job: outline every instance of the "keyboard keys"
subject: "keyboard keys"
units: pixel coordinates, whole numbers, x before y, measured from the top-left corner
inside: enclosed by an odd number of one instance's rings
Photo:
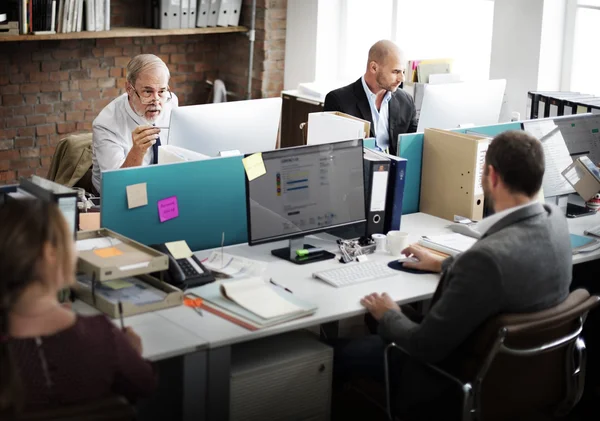
[[[317,272],[313,273],[313,277],[320,279],[336,287],[346,286],[392,276],[396,275],[398,272],[388,267],[386,263],[376,262],[365,262],[363,263],[351,263],[338,268]]]

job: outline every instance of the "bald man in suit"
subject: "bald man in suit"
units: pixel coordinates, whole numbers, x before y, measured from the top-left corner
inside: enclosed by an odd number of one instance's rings
[[[376,143],[379,148],[394,155],[398,154],[397,142],[399,134],[416,132],[418,123],[413,98],[402,89],[398,89],[404,80],[403,54],[396,44],[387,40],[380,40],[370,48],[365,74],[354,83],[330,92],[325,96],[324,111],[339,111],[371,122],[371,136],[376,138]]]

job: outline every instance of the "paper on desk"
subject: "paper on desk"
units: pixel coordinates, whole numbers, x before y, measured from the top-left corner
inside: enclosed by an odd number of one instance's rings
[[[230,277],[238,278],[252,276],[260,276],[266,269],[267,264],[263,262],[244,258],[224,253],[213,251],[207,260],[203,263],[209,270],[226,275]]]
[[[185,240],[180,241],[172,242],[165,243],[165,245],[171,254],[175,259],[181,259],[191,257],[193,254]]]
[[[134,286],[135,285],[130,282],[126,280],[125,280],[116,279],[118,280],[112,280],[103,282],[102,285],[112,289],[117,290]]]
[[[104,282],[96,282],[95,293],[103,297],[111,303],[116,304],[120,301],[124,303],[130,303],[136,305],[143,305],[162,301],[166,298],[167,293],[145,283],[141,279],[130,277],[122,280],[122,282],[129,282],[131,286],[118,289],[106,286]],[[88,275],[78,275],[77,279],[80,284],[86,288],[91,288],[91,277]]]
[[[426,236],[419,240],[419,244],[437,251],[453,255],[466,251],[478,240],[472,237],[457,233],[453,233],[451,234],[447,234],[431,236]]]
[[[574,189],[562,175],[562,171],[569,167],[573,162],[560,130],[552,120],[539,120],[538,124],[528,129],[532,135],[541,141],[543,147],[546,167],[543,179],[543,189],[546,196],[551,197],[573,193]]]
[[[100,237],[98,238],[93,238],[81,240],[76,241],[76,245],[77,251],[86,251],[116,246],[122,242],[118,239],[110,237]]]
[[[249,182],[267,173],[266,171],[262,157],[262,153],[256,153],[242,159],[242,162],[246,172]]]
[[[223,295],[235,302],[244,308],[265,319],[283,316],[289,314],[303,311],[303,308],[287,300],[273,290],[262,278],[254,277],[245,279],[232,281],[226,281],[221,284],[221,290]]]
[[[130,209],[138,207],[145,206],[148,204],[147,191],[147,183],[141,183],[137,184],[126,186],[126,191],[128,204],[128,208]]]

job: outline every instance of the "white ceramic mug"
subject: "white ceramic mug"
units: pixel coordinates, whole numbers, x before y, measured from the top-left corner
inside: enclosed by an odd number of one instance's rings
[[[387,234],[387,250],[391,255],[396,256],[400,256],[402,251],[409,245],[408,238],[408,233],[399,231],[389,231]]]

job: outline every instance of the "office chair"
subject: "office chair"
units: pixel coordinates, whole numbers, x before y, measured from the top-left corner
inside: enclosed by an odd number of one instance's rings
[[[17,421],[134,421],[136,417],[135,409],[123,397],[113,396],[95,401],[74,405],[70,405],[58,408],[37,411],[31,412],[27,412],[16,418]]]
[[[586,355],[584,341],[581,336],[584,322],[589,311],[600,303],[600,296],[591,296],[584,288],[573,291],[560,305],[539,312],[527,314],[506,314],[493,317],[471,336],[456,352],[458,364],[450,370],[429,364],[424,365],[454,383],[462,392],[461,421],[480,421],[522,419],[525,414],[528,419],[548,418],[567,415],[582,397],[585,380]],[[388,417],[393,420],[393,408],[390,387],[389,359],[392,352],[400,351],[409,354],[392,342],[384,350],[386,398]]]

